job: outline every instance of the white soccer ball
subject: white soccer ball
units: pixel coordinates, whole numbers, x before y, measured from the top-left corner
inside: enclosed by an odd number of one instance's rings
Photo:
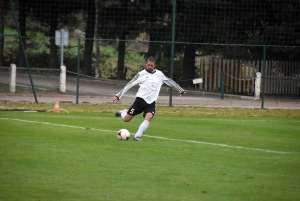
[[[128,140],[130,137],[130,132],[126,129],[121,129],[119,130],[117,135],[119,140]]]

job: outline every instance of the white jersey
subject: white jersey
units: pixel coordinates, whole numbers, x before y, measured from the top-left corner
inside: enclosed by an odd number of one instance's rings
[[[154,72],[150,73],[144,69],[135,75],[135,76],[116,96],[120,99],[129,89],[138,84],[140,86],[136,95],[136,97],[139,97],[143,99],[149,104],[157,100],[161,87],[163,84],[167,84],[168,86],[176,88],[180,93],[183,93],[184,91],[176,82],[169,78],[165,76],[162,72],[158,70],[154,70]]]

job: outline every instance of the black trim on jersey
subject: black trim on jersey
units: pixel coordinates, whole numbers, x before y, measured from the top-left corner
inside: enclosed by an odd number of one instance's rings
[[[180,94],[181,94],[185,92],[185,90],[184,90],[173,80],[169,78],[168,79],[169,84],[173,84],[171,85],[174,86],[178,91],[179,89]]]
[[[156,69],[155,69],[151,72],[146,69],[145,70],[149,73],[154,74],[156,71]]]

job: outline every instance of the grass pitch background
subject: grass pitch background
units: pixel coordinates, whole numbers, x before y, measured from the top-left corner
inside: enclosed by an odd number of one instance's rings
[[[129,123],[125,123],[119,118],[114,117],[114,111],[124,106],[80,106],[61,105],[71,113],[50,113],[0,112],[0,200],[189,200],[298,200],[300,195],[300,124],[299,111],[289,110],[260,110],[159,107],[156,115],[143,137],[143,142],[132,141],[132,135],[130,141],[119,141],[116,134],[118,129],[125,128],[134,133],[143,119],[141,115],[137,116]],[[18,105],[9,109],[20,109],[24,106]],[[37,105],[24,105],[27,109]]]

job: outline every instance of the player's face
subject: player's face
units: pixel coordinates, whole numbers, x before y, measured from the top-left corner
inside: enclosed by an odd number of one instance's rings
[[[146,69],[148,72],[152,72],[155,68],[155,62],[153,62],[147,61],[146,64]]]

